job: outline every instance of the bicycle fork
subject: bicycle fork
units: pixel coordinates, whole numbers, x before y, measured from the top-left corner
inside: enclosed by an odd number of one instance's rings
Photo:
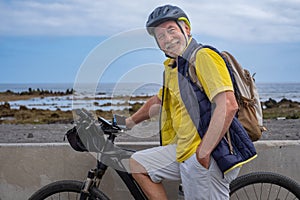
[[[80,200],[85,200],[89,195],[90,188],[94,186],[98,188],[102,179],[102,178],[106,171],[108,167],[104,164],[100,162],[99,161],[96,169],[90,169],[87,176],[86,180],[84,182],[81,192],[80,196]]]

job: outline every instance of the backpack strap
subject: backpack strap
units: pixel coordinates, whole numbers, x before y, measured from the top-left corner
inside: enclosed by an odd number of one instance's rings
[[[228,70],[229,70],[230,75],[234,88],[234,90],[238,89],[236,86],[233,74],[232,73],[232,69],[230,69],[230,64],[227,60],[225,55],[223,55],[223,52],[221,53],[215,48],[209,45],[203,45],[199,44],[199,46],[192,52],[191,56],[190,56],[188,73],[190,77],[190,80],[202,91],[203,91],[203,87],[197,76],[196,71],[195,60],[196,62],[196,55],[199,50],[203,48],[208,48],[214,51],[219,54],[224,61]]]
[[[254,97],[254,88],[253,81],[250,80],[253,78],[248,70],[242,68],[235,58],[230,53],[226,51],[222,51],[221,53],[223,57],[224,56],[228,63],[231,68],[232,71],[234,71],[233,66],[235,66],[235,69],[239,76],[243,81],[243,82],[249,86],[250,90],[251,99],[255,98]]]
[[[209,45],[202,45],[200,44],[192,53],[189,62],[189,66],[188,73],[191,81],[202,91],[203,91],[203,87],[200,81],[197,76],[196,71],[195,60],[196,62],[196,55],[199,50],[203,48],[208,48],[214,51],[221,56],[221,57],[224,61],[229,72],[233,86],[235,95],[238,101],[241,97],[241,95],[234,76],[233,72],[233,68],[231,65],[234,59],[234,62],[238,63],[234,57],[230,54],[229,53],[224,51],[220,52],[215,48]],[[249,75],[250,77],[250,72]]]
[[[197,76],[196,71],[195,60],[196,62],[196,55],[198,51],[199,50],[204,47],[201,45],[199,45],[192,53],[189,61],[189,65],[188,72],[190,79],[200,90],[201,91],[203,91],[203,87],[200,81]]]

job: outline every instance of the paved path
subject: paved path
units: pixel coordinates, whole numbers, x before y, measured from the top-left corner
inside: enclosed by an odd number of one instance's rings
[[[12,125],[0,124],[0,143],[41,143],[46,142],[63,142],[64,135],[68,129],[72,128],[74,126],[71,124],[58,124],[36,125],[29,124],[27,125]],[[300,118],[295,120],[265,120],[264,124],[270,131],[265,132],[262,138],[264,140],[300,140]],[[159,141],[158,126],[157,122],[144,122],[136,127],[130,131],[123,133],[119,135],[116,141],[136,142],[143,141]]]

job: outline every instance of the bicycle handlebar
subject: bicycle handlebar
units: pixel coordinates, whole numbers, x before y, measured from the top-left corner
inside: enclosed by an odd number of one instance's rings
[[[100,126],[102,130],[103,130],[105,134],[111,134],[121,132],[123,132],[127,130],[125,121],[125,117],[117,115],[113,115],[113,119],[112,122],[111,122],[100,116],[99,118],[98,116],[98,122],[100,122]],[[89,126],[93,123],[97,122],[96,121],[91,113],[85,109],[76,109],[75,112],[79,117],[79,123],[85,123],[90,124]]]

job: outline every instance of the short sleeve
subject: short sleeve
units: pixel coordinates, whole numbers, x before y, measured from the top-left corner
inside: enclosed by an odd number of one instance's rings
[[[229,91],[233,91],[233,87],[229,72],[223,59],[218,53],[208,48],[201,48],[197,53],[195,64],[196,68],[196,73],[202,85],[205,92],[210,100],[211,101],[212,101],[214,97],[218,94],[222,92]]]
[[[162,97],[163,87],[161,87],[158,92],[157,95],[157,96],[162,102]]]

